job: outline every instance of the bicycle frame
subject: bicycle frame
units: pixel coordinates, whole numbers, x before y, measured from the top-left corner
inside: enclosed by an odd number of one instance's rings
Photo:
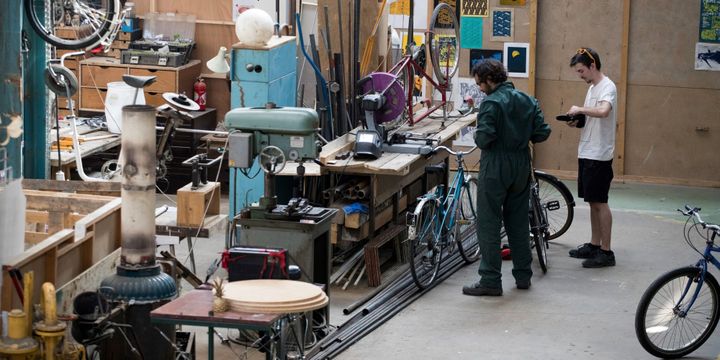
[[[389,73],[398,76],[404,68],[409,68],[413,69],[412,74],[417,73],[423,77],[425,77],[430,84],[441,93],[441,102],[431,107],[424,113],[415,118],[413,103],[414,79],[405,79],[412,83],[407,86],[408,90],[406,101],[406,106],[408,113],[408,123],[411,126],[421,121],[438,109],[442,107],[443,109],[443,119],[446,119],[446,112],[447,98],[446,91],[448,88],[449,82],[436,82],[433,77],[426,73],[424,69],[413,59],[412,54],[407,54],[397,63],[392,67]]]
[[[694,265],[700,269],[700,277],[698,280],[698,285],[695,290],[690,301],[687,305],[685,309],[680,309],[680,316],[687,314],[694,304],[705,281],[705,276],[708,271],[708,262],[714,265],[720,271],[720,262],[711,254],[714,252],[720,252],[720,247],[714,244],[715,232],[713,234],[706,242],[706,247],[702,258]],[[688,282],[680,298],[674,307],[677,308],[681,304],[688,293],[689,289],[693,282]]]

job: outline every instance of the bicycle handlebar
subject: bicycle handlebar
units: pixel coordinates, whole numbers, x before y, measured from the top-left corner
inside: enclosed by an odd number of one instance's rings
[[[701,208],[693,207],[688,206],[686,203],[685,208],[687,210],[678,209],[676,210],[687,216],[692,216],[696,218],[698,223],[701,224],[704,229],[709,229],[714,231],[720,234],[720,225],[714,224],[709,224],[704,221],[701,217],[699,213],[701,210]]]
[[[471,153],[477,149],[477,146],[473,146],[470,150],[466,151],[454,151],[451,149],[445,146],[440,145],[433,148],[432,153],[436,153],[439,150],[444,150],[448,152],[449,154],[457,156],[460,155],[462,156]]]

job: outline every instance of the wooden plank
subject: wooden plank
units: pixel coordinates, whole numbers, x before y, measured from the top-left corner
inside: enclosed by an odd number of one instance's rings
[[[12,260],[3,265],[3,266],[7,265],[19,268],[44,255],[49,248],[60,246],[60,244],[72,241],[72,230],[68,229],[63,229],[51,235],[37,245],[30,248]]]
[[[631,0],[623,0],[623,23],[621,51],[620,70],[620,78],[619,85],[617,89],[618,99],[617,98],[618,109],[616,109],[616,123],[615,162],[614,167],[619,175],[625,175],[625,147],[626,127],[627,105],[628,73],[628,67],[629,63],[628,59],[629,47],[629,43]]]
[[[45,224],[47,223],[49,219],[49,215],[47,211],[27,210],[26,209],[25,214],[26,223],[41,223]]]
[[[64,193],[32,190],[23,190],[27,200],[27,208],[35,210],[65,212],[89,213],[117,198],[97,195]]]
[[[86,233],[88,228],[98,222],[104,219],[115,211],[120,209],[122,200],[121,198],[116,198],[97,209],[75,223],[74,232],[74,238],[76,242],[87,237]]]
[[[529,28],[530,35],[529,44],[529,69],[528,90],[528,94],[535,97],[536,73],[536,62],[537,40],[537,20],[538,0],[530,0],[529,23],[530,21]]]
[[[43,232],[25,231],[24,238],[26,245],[28,244],[35,245],[41,242],[47,238],[48,238],[49,234]]]

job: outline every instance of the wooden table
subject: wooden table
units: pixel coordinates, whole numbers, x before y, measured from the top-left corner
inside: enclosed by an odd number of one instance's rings
[[[210,238],[212,230],[222,227],[227,218],[226,214],[215,215],[206,217],[202,227],[182,226],[178,226],[176,212],[168,211],[157,217],[155,221],[156,225],[155,235],[176,236],[181,240],[186,239],[191,263],[191,268],[194,273],[197,272],[194,254],[194,248],[192,242],[193,238]],[[170,251],[173,256],[175,255],[174,245],[170,244]]]
[[[78,135],[89,139],[100,138],[96,140],[87,140],[80,143],[79,148],[82,158],[113,148],[121,144],[121,140],[119,134],[115,134],[98,129],[94,129],[87,125],[77,125]],[[60,150],[60,159],[58,162],[58,153],[56,149],[49,152],[50,166],[56,168],[60,167],[65,174],[66,179],[70,179],[70,170],[77,166],[75,162],[75,149],[71,150]],[[72,131],[68,123],[61,124],[61,137],[72,137]],[[56,141],[54,128],[50,133],[51,141]]]
[[[442,162],[448,163],[449,153],[442,151],[428,157],[416,154],[383,153],[377,160],[357,160],[351,157],[346,159],[335,159],[336,155],[353,150],[356,130],[325,145],[319,159],[323,164],[323,171],[338,174],[365,176],[369,178],[370,194],[367,198],[369,211],[368,218],[368,243],[365,247],[365,260],[369,286],[380,286],[380,274],[378,254],[379,247],[400,233],[401,229],[396,226],[390,226],[387,234],[374,235],[374,231],[391,221],[396,224],[398,214],[407,206],[413,204],[415,194],[403,192],[422,178],[421,194],[428,190],[427,178],[425,174],[425,166]],[[440,119],[426,119],[411,127],[407,126],[400,129],[424,137],[431,137],[437,139],[436,145],[452,146],[452,141],[462,129],[475,123],[477,114],[470,114],[463,117],[446,121],[444,128]],[[392,198],[392,216],[376,216],[376,206],[387,201]],[[443,182],[447,184],[447,172]]]
[[[196,289],[152,311],[150,315],[152,322],[179,325],[186,325],[208,327],[208,359],[214,359],[214,328],[218,327],[242,329],[273,331],[275,323],[286,315],[280,314],[245,313],[230,311],[222,313],[212,313],[213,294],[211,290],[202,290]],[[268,351],[267,356],[272,356]]]

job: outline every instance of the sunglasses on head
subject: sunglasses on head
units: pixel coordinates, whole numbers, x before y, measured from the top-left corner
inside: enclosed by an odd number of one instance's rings
[[[596,62],[594,56],[585,48],[581,48],[577,50],[577,54],[586,54],[590,59],[593,64],[597,63]]]

